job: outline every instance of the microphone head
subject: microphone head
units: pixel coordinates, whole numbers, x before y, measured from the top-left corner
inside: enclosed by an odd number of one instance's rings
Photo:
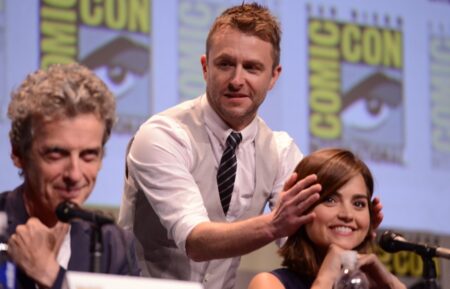
[[[68,201],[63,201],[56,207],[55,212],[58,219],[63,222],[68,223],[73,217],[73,209],[77,208],[78,207],[75,203]]]
[[[400,235],[391,231],[385,231],[381,236],[379,240],[379,244],[381,248],[385,251],[390,253],[394,253],[399,251],[401,250],[397,244],[396,238],[401,237],[403,240],[404,238]]]

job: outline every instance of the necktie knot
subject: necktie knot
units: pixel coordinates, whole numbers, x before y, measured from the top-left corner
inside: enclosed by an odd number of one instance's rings
[[[237,132],[231,132],[227,139],[226,144],[227,142],[227,146],[231,147],[234,151],[235,150],[237,146],[242,140],[242,134]]]

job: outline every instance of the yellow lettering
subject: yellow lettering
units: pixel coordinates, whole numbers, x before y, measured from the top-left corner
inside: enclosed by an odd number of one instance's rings
[[[101,26],[115,30],[127,30],[133,32],[149,33],[150,29],[150,18],[151,0],[80,0],[80,18],[82,23],[89,26]]]
[[[395,31],[383,30],[383,42],[384,46],[383,57],[383,65],[387,67],[402,68],[403,66],[403,40],[402,35],[399,31]]]
[[[416,254],[410,254],[410,261],[409,259],[410,265],[410,269],[409,271],[412,276],[417,277],[421,276],[423,271],[423,262],[420,256]]]
[[[104,16],[104,12],[102,7],[100,5],[96,4],[97,3],[101,1],[95,0],[79,0],[79,6],[80,16],[81,22],[87,25],[94,26],[99,26],[102,22]],[[93,2],[97,2],[95,3],[91,3]]]
[[[344,60],[355,63],[360,61],[362,56],[362,50],[360,42],[361,42],[361,32],[358,26],[350,24],[343,27],[341,47],[342,55]]]
[[[340,89],[340,85],[339,62],[334,60],[322,59],[318,59],[315,58],[311,59],[309,64],[310,70],[310,85],[313,87],[322,88],[320,89],[326,88],[334,91],[338,91]]]
[[[43,1],[45,5],[61,8],[70,8],[76,5],[77,0],[45,0]]]
[[[55,64],[65,64],[74,62],[74,59],[70,57],[62,55],[50,54],[46,55],[44,55],[41,59],[41,63],[40,67],[44,69],[48,68],[50,65]]]
[[[326,115],[317,113],[313,113],[310,117],[310,131],[316,136],[320,138],[327,139],[335,139],[340,136],[341,128],[341,122],[338,116],[334,115]]]
[[[397,274],[395,275],[403,276],[407,275],[408,271],[408,258],[409,252],[399,252],[393,255],[393,264],[394,272]]]
[[[77,2],[75,1],[50,1],[49,0],[41,2],[40,15],[40,67],[45,68],[54,63],[69,63],[75,61],[78,51],[77,41],[78,42],[76,6]]]
[[[338,93],[335,91],[316,89],[311,92],[310,103],[310,107],[315,111],[329,114],[334,112],[334,114],[338,113],[341,107],[341,99]]]
[[[402,54],[403,50],[402,34],[398,31],[395,31],[373,27],[363,27],[352,24],[346,24],[342,26],[342,32],[341,51],[343,60],[354,63],[362,63],[374,66],[382,65],[386,67],[401,68],[403,64]]]
[[[314,20],[310,21],[309,28],[309,36],[310,42],[323,46],[334,46],[338,44],[340,37],[339,28],[337,24],[333,22],[329,21],[324,21]]]
[[[129,0],[129,15],[128,30],[133,32],[138,31],[143,33],[147,33],[151,30],[150,19],[151,11],[150,0]]]
[[[41,18],[46,19],[51,19],[57,21],[74,22],[77,20],[77,16],[75,11],[73,10],[66,10],[49,7],[46,7],[46,6],[41,9],[40,14]]]
[[[364,30],[363,39],[363,43],[364,47],[363,51],[363,55],[366,63],[370,65],[377,65],[381,64],[382,54],[383,53],[382,48],[382,39],[379,30],[372,28],[368,28]]]
[[[106,13],[105,14],[105,23],[107,27],[118,30],[121,30],[125,28],[127,19],[127,11],[126,2],[124,2],[128,0],[106,0],[105,9]]]
[[[309,62],[310,78],[309,77],[310,93],[309,101],[310,109],[310,131],[312,135],[324,139],[335,139],[340,137],[342,128],[341,121],[339,115],[341,107],[340,86],[340,76],[339,49],[336,48],[339,41],[340,34],[338,24],[328,21],[311,20],[309,28],[309,54],[310,58]]]
[[[315,45],[311,45],[309,48],[309,53],[310,57],[327,58],[339,59],[339,51],[333,47],[321,46]]]

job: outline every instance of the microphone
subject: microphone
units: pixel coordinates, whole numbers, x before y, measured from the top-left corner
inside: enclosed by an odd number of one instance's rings
[[[114,220],[96,213],[82,209],[76,204],[72,202],[68,201],[62,201],[57,207],[55,211],[57,218],[61,221],[67,223],[76,218],[84,220],[93,223],[98,226],[101,226],[107,224],[113,224]]]
[[[387,252],[394,253],[400,251],[411,251],[416,253],[422,256],[433,257],[440,257],[450,259],[450,249],[439,247],[431,246],[426,244],[418,243],[413,243],[408,241],[401,235],[397,233],[390,231],[385,231],[380,238],[379,243],[380,247]]]

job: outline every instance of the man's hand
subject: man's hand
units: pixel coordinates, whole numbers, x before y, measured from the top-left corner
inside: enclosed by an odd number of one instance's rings
[[[372,202],[373,212],[373,216],[374,218],[372,223],[372,227],[373,231],[372,238],[375,239],[376,237],[376,231],[381,223],[384,217],[382,211],[382,205],[380,201],[377,197],[375,197]]]
[[[303,179],[296,182],[297,178],[297,174],[293,173],[290,178],[286,182],[282,191],[279,200],[275,208],[272,212],[272,218],[271,222],[275,239],[292,235],[297,231],[299,227],[310,222],[314,219],[314,213],[306,213],[310,208],[320,197],[321,185],[317,183],[317,175],[310,175]]]
[[[8,244],[9,245],[8,252],[13,260],[27,275],[33,279],[40,285],[46,287],[51,287],[56,279],[59,269],[59,265],[56,260],[60,247],[69,228],[68,224],[58,222],[53,228],[49,228],[42,224],[40,220],[36,218],[30,218],[26,224],[17,226],[16,231],[10,238]]]

